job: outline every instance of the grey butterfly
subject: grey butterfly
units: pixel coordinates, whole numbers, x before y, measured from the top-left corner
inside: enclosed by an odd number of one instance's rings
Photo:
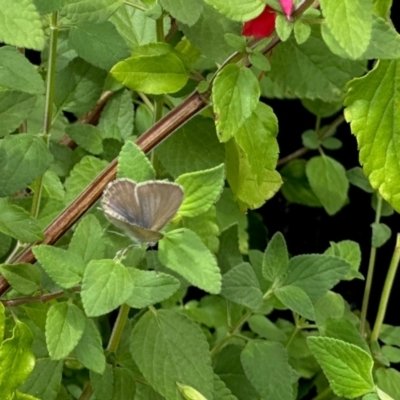
[[[101,200],[101,205],[102,209],[109,221],[117,227],[121,229],[129,236],[135,240],[153,245],[164,236],[159,232],[174,216],[182,203],[184,195],[182,188],[178,185],[170,182],[160,181],[149,181],[141,183],[137,183],[129,179],[117,179],[107,185]]]

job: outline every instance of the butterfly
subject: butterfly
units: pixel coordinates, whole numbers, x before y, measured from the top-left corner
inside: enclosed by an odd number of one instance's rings
[[[118,179],[108,184],[103,194],[101,201],[101,207],[106,217],[112,224],[121,229],[130,237],[136,241],[147,243],[152,246],[162,238],[163,234],[159,232],[174,216],[183,202],[184,193],[181,187],[177,184],[164,181],[150,181],[137,183],[129,179]]]

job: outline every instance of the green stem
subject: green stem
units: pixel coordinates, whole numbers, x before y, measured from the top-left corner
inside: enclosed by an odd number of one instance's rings
[[[296,326],[292,333],[292,334],[288,340],[285,346],[286,349],[288,349],[290,345],[299,331],[301,330]]]
[[[117,349],[127,320],[130,308],[127,304],[124,304],[120,307],[118,316],[113,328],[109,342],[107,348],[110,352],[115,352]]]
[[[127,0],[125,0],[125,4],[142,11],[146,11],[147,9],[143,6],[132,2]]]
[[[377,341],[379,337],[380,332],[382,325],[386,312],[389,298],[397,270],[400,260],[400,234],[397,234],[396,243],[392,258],[387,275],[384,286],[380,302],[378,311],[373,330],[371,336],[371,341]]]
[[[156,20],[156,34],[157,42],[165,42],[164,29],[164,16],[162,15],[161,17]]]
[[[46,83],[46,88],[45,105],[43,126],[44,140],[47,146],[49,146],[50,140],[50,132],[52,123],[53,113],[54,94],[57,53],[57,44],[59,28],[58,27],[58,12],[52,13],[50,28],[50,36],[49,55],[47,76]],[[43,188],[43,174],[34,182],[35,189],[32,201],[31,213],[36,219],[39,212]]]
[[[366,330],[366,324],[368,308],[374,272],[375,262],[376,258],[377,248],[371,245],[370,255],[367,276],[363,298],[363,300],[360,318],[360,333],[363,338],[365,338]],[[375,216],[375,223],[379,223],[381,215],[382,203],[382,197],[377,193],[377,204]]]
[[[241,328],[241,327],[248,319],[253,313],[253,310],[248,310],[234,326],[228,329],[228,330],[224,337],[220,339],[210,351],[211,357],[214,357],[218,352],[231,337],[236,334],[236,331]],[[265,300],[269,298],[273,294],[273,290],[269,290],[264,294],[263,299]]]
[[[127,304],[124,304],[120,307],[118,316],[113,328],[109,342],[107,346],[107,350],[111,352],[115,353],[117,349],[121,339],[126,322],[127,321],[130,308]],[[89,400],[93,394],[93,390],[90,381],[84,389],[78,400]]]

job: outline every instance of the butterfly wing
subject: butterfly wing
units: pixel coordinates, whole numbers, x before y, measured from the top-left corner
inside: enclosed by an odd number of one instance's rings
[[[136,197],[135,189],[137,185],[136,183],[128,179],[118,179],[107,185],[101,200],[101,206],[106,216],[110,217],[133,224],[138,224],[138,217],[141,211],[139,204]]]
[[[144,226],[154,231],[158,231],[164,227],[172,218],[176,213],[182,203],[184,195],[182,188],[178,185],[170,182],[156,181],[148,181],[150,182],[141,183],[136,186],[136,194],[143,218]]]

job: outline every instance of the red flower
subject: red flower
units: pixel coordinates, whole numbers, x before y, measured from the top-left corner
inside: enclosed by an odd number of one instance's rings
[[[260,15],[253,19],[244,23],[242,34],[244,36],[252,36],[257,38],[261,38],[268,37],[271,35],[275,28],[275,21],[277,16],[274,9],[267,5],[264,10]]]

